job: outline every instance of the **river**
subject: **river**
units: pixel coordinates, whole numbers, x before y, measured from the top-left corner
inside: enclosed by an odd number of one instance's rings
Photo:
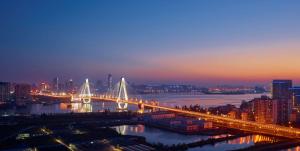
[[[233,95],[188,95],[162,94],[158,95],[143,95],[138,97],[145,99],[158,101],[162,105],[174,107],[172,106],[176,106],[193,105],[198,104],[204,107],[209,107],[230,104],[234,105],[238,107],[241,104],[242,100],[249,101],[254,98],[260,97],[263,94],[255,94]],[[14,108],[6,110],[1,110],[0,113],[11,114],[25,114],[40,114],[44,113],[48,114],[78,112],[101,112],[108,109],[112,111],[116,110],[116,103],[112,102],[105,102],[93,101],[89,104],[75,103],[57,103],[45,105],[41,104],[30,104],[23,108]],[[123,126],[113,127],[120,133],[126,135],[133,135],[144,136],[150,143],[154,143],[161,142],[164,144],[169,145],[183,143],[190,143],[194,142],[208,139],[212,137],[225,137],[226,135],[213,136],[191,135],[185,135],[167,131],[155,128],[148,127],[141,125],[121,125]],[[188,149],[190,151],[204,150],[208,151],[231,150],[243,148],[251,146],[262,141],[274,141],[274,139],[266,136],[260,135],[249,135],[249,136],[237,138],[237,139],[217,143],[213,145],[206,145],[202,147]],[[137,106],[129,105],[128,108],[130,110],[138,110]],[[289,149],[289,151],[299,150],[299,146],[295,148]],[[263,95],[269,95],[268,93]]]
[[[232,95],[189,95],[167,94],[160,94],[158,95],[143,95],[137,96],[140,98],[158,101],[162,105],[174,107],[175,106],[182,106],[186,105],[186,106],[198,104],[204,107],[209,107],[230,104],[234,105],[238,107],[241,104],[242,100],[249,101],[254,98],[260,97],[263,94],[254,94]],[[93,101],[89,104],[73,103],[57,103],[44,105],[42,104],[30,104],[25,107],[16,109],[16,108],[5,110],[1,110],[0,112],[6,114],[12,114],[16,113],[21,114],[27,113],[26,114],[58,113],[81,112],[101,112],[107,109],[113,112],[116,108],[116,103],[110,102],[105,102]],[[129,105],[129,110],[137,110],[137,106]]]
[[[120,133],[124,135],[132,135],[141,136],[145,137],[148,142],[152,143],[156,143],[161,142],[166,145],[178,144],[183,143],[190,143],[208,139],[211,138],[217,138],[229,136],[225,134],[213,136],[193,135],[187,135],[176,133],[170,132],[168,131],[155,128],[149,127],[142,125],[121,125],[123,126],[118,126],[112,127],[115,129]],[[265,142],[272,142],[276,141],[276,138],[260,135],[250,135],[248,136],[242,137],[214,144],[215,145],[206,145],[202,147],[191,148],[187,151],[196,151],[200,150],[207,151],[222,151],[239,149],[248,147],[252,146],[256,143]]]

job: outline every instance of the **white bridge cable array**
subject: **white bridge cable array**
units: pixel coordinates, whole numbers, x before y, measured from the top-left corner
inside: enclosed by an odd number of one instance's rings
[[[80,91],[79,97],[82,101],[84,103],[90,103],[91,101],[92,94],[91,93],[88,79],[86,79],[84,84],[81,86]]]
[[[232,128],[264,134],[275,136],[288,137],[286,138],[300,139],[300,129],[296,128],[285,127],[277,125],[271,124],[263,124],[251,121],[247,121],[226,117],[198,112],[189,111],[166,106],[160,105],[154,102],[147,102],[147,100],[142,100],[138,101],[137,99],[128,99],[128,93],[127,84],[123,76],[117,86],[117,94],[107,97],[103,97],[93,96],[90,91],[90,87],[88,79],[86,79],[83,85],[80,90],[79,99],[84,103],[90,103],[92,98],[95,99],[110,101],[113,101],[117,103],[119,109],[126,110],[128,106],[128,104],[139,105],[149,108],[154,108],[174,112],[191,116],[200,117],[207,120],[226,125]],[[69,96],[58,96],[49,95],[50,97],[67,98]],[[89,104],[84,104],[87,105]]]
[[[128,104],[127,101],[129,100],[128,95],[129,90],[131,95],[131,93],[137,98],[135,99],[139,100],[143,99],[140,97],[142,96],[136,95],[137,93],[134,89],[129,86],[130,84],[127,83],[124,77],[121,77],[120,81],[116,83],[112,90],[113,91],[108,91],[107,94],[110,98],[115,98],[117,101],[117,108],[122,110],[126,110],[128,108]],[[90,85],[91,84],[88,79],[85,79],[85,81],[79,90],[79,94],[76,96],[74,98],[72,94],[71,99],[72,102],[79,101],[83,103],[91,103],[91,100],[93,96],[91,92]]]
[[[118,109],[127,109],[128,105],[127,101],[128,101],[127,87],[126,82],[124,77],[122,77],[119,83],[118,93],[117,100],[118,105]],[[123,102],[123,100],[125,101],[127,102]]]
[[[108,92],[108,96],[111,96],[113,98],[117,98],[115,99],[119,101],[117,102],[118,106],[118,109],[127,109],[128,107],[128,103],[123,103],[127,101],[128,101],[129,97],[130,94],[131,98],[135,98],[135,100],[142,100],[142,96],[138,94],[136,90],[126,81],[124,77],[121,77],[120,81],[117,82],[114,86],[111,92]]]

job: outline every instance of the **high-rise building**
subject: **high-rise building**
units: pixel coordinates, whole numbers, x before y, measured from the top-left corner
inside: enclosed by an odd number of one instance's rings
[[[292,84],[292,80],[273,80],[272,85],[272,98],[275,100],[277,100],[277,108],[278,112],[277,123],[280,124],[286,124],[289,122],[289,118],[292,111],[292,90],[291,92]]]
[[[273,80],[272,87],[272,95],[273,99],[291,99],[292,97],[292,90],[291,92],[292,84],[292,80]]]
[[[277,101],[270,98],[266,96],[262,96],[261,98],[256,98],[252,100],[253,104],[254,117],[255,121],[259,123],[272,124],[276,124],[277,122]]]
[[[248,115],[248,113],[246,112],[242,112],[241,115],[241,120],[248,121],[249,120]]]
[[[0,82],[0,102],[4,102],[9,100],[10,98],[10,83],[8,82]]]
[[[52,82],[52,89],[54,92],[58,92],[59,90],[59,78],[57,77],[55,77]]]
[[[291,88],[292,94],[292,99],[293,107],[298,108],[300,108],[300,87],[299,86]]]
[[[44,82],[42,82],[41,84],[40,82],[39,88],[41,92],[48,92],[49,91],[49,87],[50,87],[48,83]]]
[[[70,79],[66,82],[65,87],[66,91],[70,93],[74,91],[74,83],[72,79]]]
[[[97,80],[96,83],[95,87],[97,92],[99,92],[103,91],[103,82],[101,80]]]
[[[30,95],[31,89],[31,85],[27,84],[16,84],[15,87],[15,97],[17,102],[20,101],[29,101],[31,98],[31,93]]]
[[[108,84],[108,92],[111,92],[113,89],[113,81],[112,76],[110,73],[108,76],[107,86]]]
[[[228,114],[228,117],[235,119],[237,118],[237,111],[233,110],[229,112],[228,112],[227,116]]]

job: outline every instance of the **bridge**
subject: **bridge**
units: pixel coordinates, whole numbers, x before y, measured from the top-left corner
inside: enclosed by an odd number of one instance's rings
[[[90,103],[91,100],[96,101],[103,101],[116,102],[117,106],[117,109],[122,110],[127,110],[128,104],[137,105],[141,108],[151,108],[163,110],[177,113],[202,119],[223,125],[225,127],[256,133],[268,135],[272,136],[276,136],[294,139],[300,139],[300,129],[287,127],[282,126],[273,124],[264,124],[251,121],[246,121],[238,119],[233,119],[233,118],[216,115],[185,110],[175,108],[166,106],[159,105],[157,102],[149,102],[145,100],[141,100],[129,98],[127,94],[126,84],[124,76],[122,77],[118,85],[118,89],[117,96],[109,95],[103,95],[97,96],[90,93],[88,80],[86,80],[79,94],[77,99],[82,101],[82,103]],[[36,95],[40,95],[57,98],[73,98],[73,96],[64,95],[40,94],[33,94]]]

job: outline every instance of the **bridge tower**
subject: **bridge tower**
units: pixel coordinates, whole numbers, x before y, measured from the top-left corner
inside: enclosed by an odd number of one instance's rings
[[[84,103],[90,103],[91,101],[92,94],[91,94],[90,90],[89,83],[88,79],[86,79],[84,84],[82,86],[80,90],[80,92],[79,96],[80,100]]]
[[[119,84],[118,92],[117,96],[118,95],[117,99],[118,109],[125,110],[127,109],[128,105],[127,100],[128,102],[128,96],[126,86],[126,82],[124,77],[122,77]]]

